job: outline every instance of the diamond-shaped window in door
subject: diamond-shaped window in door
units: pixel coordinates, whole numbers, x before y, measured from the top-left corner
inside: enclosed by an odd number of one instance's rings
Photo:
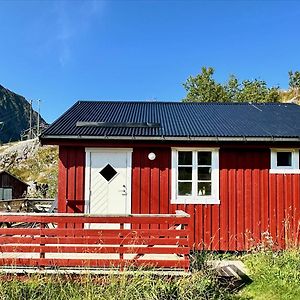
[[[109,164],[107,164],[99,173],[109,182],[117,173],[117,171]]]

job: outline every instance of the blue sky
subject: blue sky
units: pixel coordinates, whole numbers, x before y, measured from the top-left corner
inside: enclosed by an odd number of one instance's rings
[[[185,91],[182,85],[189,75],[196,75],[203,66],[213,66],[216,70],[215,78],[223,83],[230,74],[236,74],[240,80],[258,78],[268,81],[269,85],[279,85],[283,88],[288,88],[288,70],[300,70],[300,1],[150,1],[60,1],[0,0],[0,84],[30,99],[42,99],[41,112],[46,121],[52,122],[77,100],[145,100],[149,99],[178,101],[184,97]]]

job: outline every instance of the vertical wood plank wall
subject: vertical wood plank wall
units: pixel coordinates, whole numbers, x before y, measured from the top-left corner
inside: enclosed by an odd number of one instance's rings
[[[300,175],[269,174],[270,162],[270,149],[220,149],[220,205],[170,205],[171,191],[171,149],[166,147],[134,147],[132,162],[132,213],[174,213],[176,209],[181,209],[192,215],[193,243],[196,249],[221,250],[246,250],[262,241],[270,244],[274,243],[279,248],[285,247],[287,241],[298,241],[300,213]],[[85,154],[83,147],[66,147],[60,146],[59,178],[59,212],[66,212],[83,211],[82,201],[84,197],[84,176]],[[75,200],[75,207],[66,206],[66,199]],[[148,159],[149,152],[154,152],[157,156],[153,162]]]
[[[249,249],[262,241],[269,246],[274,243],[275,247],[284,248],[287,240],[294,241],[298,238],[298,222],[300,215],[300,175],[269,174],[270,162],[270,149],[253,149],[249,150],[235,149],[220,149],[220,205],[170,205],[171,191],[171,165],[170,148],[135,148],[133,152],[132,203],[133,213],[174,213],[176,209],[181,209],[193,215],[193,242],[196,249],[200,249],[232,251]],[[150,161],[147,156],[150,151],[156,153],[155,161]]]
[[[84,212],[84,206],[83,202],[84,198],[84,185],[85,163],[85,151],[83,147],[69,147],[59,146],[59,161],[58,184],[58,212]]]

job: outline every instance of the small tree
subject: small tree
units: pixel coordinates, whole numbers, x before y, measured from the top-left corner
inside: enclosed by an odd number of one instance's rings
[[[187,92],[186,98],[182,101],[195,102],[253,102],[257,103],[268,102],[278,102],[280,99],[279,87],[274,87],[268,88],[265,81],[256,79],[252,80],[244,80],[241,84],[234,75],[230,76],[226,84],[221,84],[215,81],[213,77],[214,71],[213,67],[203,67],[200,74],[193,77],[191,75],[183,85]]]
[[[239,102],[252,102],[256,103],[271,102],[278,102],[280,97],[278,87],[276,87],[268,88],[266,82],[264,81],[256,79],[252,81],[248,80],[244,80],[241,87],[239,92],[238,93],[237,98]]]
[[[234,75],[230,75],[230,76],[226,85],[225,84],[225,89],[227,94],[228,100],[232,102],[237,102],[239,101],[238,96],[239,95],[241,91],[240,90],[240,83],[239,83],[237,78]]]
[[[202,67],[201,73],[193,77],[191,75],[183,85],[187,92],[186,98],[183,99],[183,101],[188,102],[221,102],[228,101],[227,94],[223,86],[217,82],[213,79],[214,69],[210,67],[206,68],[207,67]]]
[[[299,99],[300,93],[300,72],[298,71],[292,72],[294,71],[289,71],[289,86],[292,90],[294,93],[295,98]]]

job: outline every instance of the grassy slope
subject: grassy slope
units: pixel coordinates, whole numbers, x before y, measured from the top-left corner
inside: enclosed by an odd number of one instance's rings
[[[35,155],[27,159],[24,163],[16,165],[9,169],[11,173],[27,182],[30,181],[41,183],[47,183],[49,187],[47,197],[55,197],[57,193],[57,184],[58,162],[58,152],[57,147],[53,146],[44,146],[39,148]]]
[[[49,189],[47,195],[49,197],[55,197],[57,192],[57,184],[58,162],[58,148],[55,146],[46,146],[40,147],[38,144],[35,148],[28,152],[26,159],[19,159],[13,151],[10,158],[11,164],[5,169],[15,176],[28,183],[32,182],[45,183],[49,184]],[[0,147],[0,153],[5,151],[7,152],[10,145],[4,145],[3,147]],[[39,196],[41,195],[35,194],[30,195],[33,196]],[[14,143],[10,146],[12,147],[18,143]]]

